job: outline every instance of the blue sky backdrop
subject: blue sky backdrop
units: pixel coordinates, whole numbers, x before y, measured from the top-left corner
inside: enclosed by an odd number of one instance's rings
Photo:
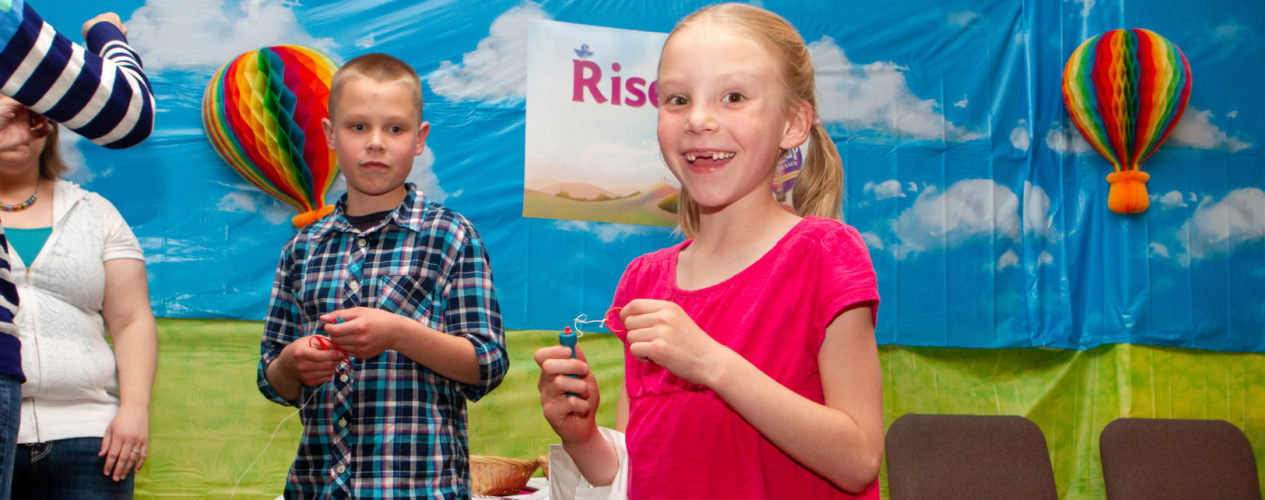
[[[817,71],[821,116],[840,149],[847,170],[845,216],[867,239],[883,296],[877,332],[881,343],[939,346],[1087,348],[1104,343],[1129,342],[1239,351],[1265,351],[1265,119],[1265,101],[1260,90],[1265,56],[1265,3],[1251,1],[915,0],[898,2],[762,2],[795,24],[809,44]],[[487,242],[506,326],[559,330],[582,312],[593,318],[605,310],[624,266],[635,256],[679,241],[668,228],[522,218],[526,26],[533,18],[664,33],[703,2],[537,2],[377,1],[61,1],[32,3],[50,23],[73,37],[90,14],[111,9],[123,17],[154,85],[159,108],[154,136],[138,148],[111,152],[71,136],[62,138],[74,180],[112,200],[134,228],[146,253],[155,314],[170,317],[262,318],[280,247],[295,232],[289,222],[293,210],[254,188],[214,154],[200,129],[200,102],[213,71],[242,52],[281,43],[314,46],[340,62],[370,51],[401,56],[420,72],[432,134],[411,176],[430,196],[470,217]],[[1064,112],[1060,84],[1064,61],[1084,39],[1110,29],[1148,28],[1178,44],[1190,61],[1194,84],[1184,119],[1167,143],[1147,163],[1151,209],[1137,216],[1117,216],[1106,208],[1110,165],[1085,144]]]

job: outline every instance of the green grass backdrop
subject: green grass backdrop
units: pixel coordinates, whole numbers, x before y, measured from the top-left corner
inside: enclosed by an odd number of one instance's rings
[[[1084,351],[1029,349],[982,350],[881,346],[886,424],[907,413],[1016,414],[1032,419],[1045,433],[1061,498],[1103,498],[1097,434],[1117,416],[1224,419],[1245,430],[1258,458],[1258,473],[1265,469],[1265,355],[1199,351],[1130,345],[1110,345]],[[137,475],[137,498],[228,498],[236,487],[236,498],[275,498],[281,491],[301,430],[293,409],[265,401],[255,385],[261,322],[159,319],[160,355],[151,408],[151,440],[148,465]],[[536,389],[537,368],[531,356],[538,347],[557,343],[557,331],[514,331],[506,333],[511,365],[503,385],[468,409],[471,453],[529,459],[547,453],[547,445],[557,441],[541,414]],[[610,334],[590,334],[581,340],[604,394],[598,423],[612,427],[617,390],[622,380],[622,344]]]

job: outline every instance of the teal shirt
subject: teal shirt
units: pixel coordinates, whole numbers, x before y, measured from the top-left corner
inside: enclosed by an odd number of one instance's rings
[[[9,244],[28,267],[39,253],[43,245],[51,234],[51,226],[39,228],[5,228],[5,235],[7,236]]]

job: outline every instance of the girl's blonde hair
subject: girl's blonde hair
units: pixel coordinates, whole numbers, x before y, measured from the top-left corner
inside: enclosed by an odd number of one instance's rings
[[[54,180],[58,178],[68,170],[68,166],[64,162],[59,151],[59,127],[55,122],[49,121],[51,131],[46,135],[44,145],[39,157],[39,175],[42,180]]]
[[[788,113],[802,103],[807,103],[811,106],[814,122],[811,126],[808,150],[792,191],[794,211],[803,217],[812,215],[840,220],[844,178],[841,158],[832,140],[820,122],[815,89],[815,73],[808,50],[802,38],[790,23],[780,16],[761,8],[743,4],[727,3],[708,7],[695,12],[678,23],[668,38],[692,25],[707,22],[725,24],[747,31],[777,59],[779,72],[788,91],[785,106]],[[678,224],[688,238],[697,235],[700,222],[699,207],[683,186],[678,201]]]

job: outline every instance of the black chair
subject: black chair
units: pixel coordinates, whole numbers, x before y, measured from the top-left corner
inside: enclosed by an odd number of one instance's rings
[[[1100,435],[1100,448],[1107,499],[1116,500],[1166,498],[1197,499],[1261,499],[1257,468],[1249,440],[1240,429],[1223,420],[1198,420],[1122,418],[1109,423]]]
[[[896,419],[889,428],[885,440],[889,491],[892,499],[1058,499],[1048,450],[1043,433],[1032,421],[1020,416],[907,414]]]

